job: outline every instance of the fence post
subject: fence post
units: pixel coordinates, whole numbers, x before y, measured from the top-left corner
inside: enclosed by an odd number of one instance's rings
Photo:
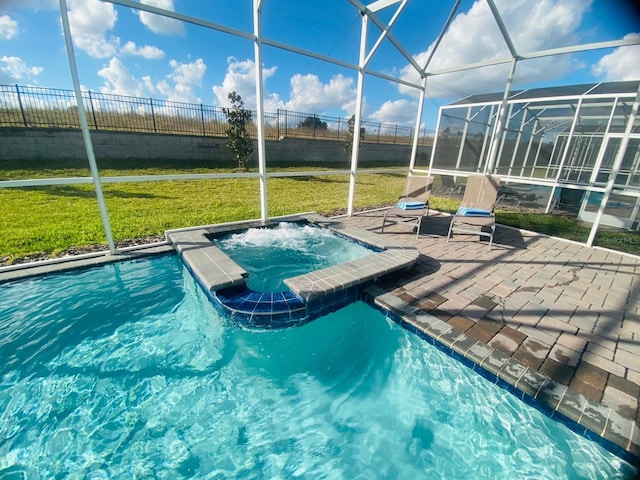
[[[22,116],[23,120],[23,123],[25,128],[28,126],[21,98],[18,84],[15,84],[15,85],[17,96],[18,101]]]
[[[285,137],[288,137],[288,110],[285,110]]]
[[[395,128],[394,136],[394,140],[393,144],[395,145],[396,144],[397,134],[398,125],[396,123]]]
[[[205,127],[204,115],[204,111],[203,104],[200,104],[201,119],[202,125],[202,135],[205,136],[206,136]]]
[[[316,127],[316,116],[317,115],[313,114],[313,139],[315,139]]]
[[[280,110],[281,109],[277,108],[276,115],[276,123],[277,135],[277,139],[280,140],[280,119],[279,121],[280,116],[279,114]]]
[[[381,127],[381,123],[379,121],[378,131],[378,135],[377,142],[379,145],[380,141],[380,135]]]
[[[342,118],[338,117],[338,122],[337,135],[337,139],[340,140],[340,133],[341,119]]]
[[[153,105],[153,100],[150,96],[149,101],[150,99],[150,107],[152,116],[153,128],[154,133],[157,133],[157,129],[155,115]]]
[[[94,122],[95,129],[97,130],[99,129],[98,126],[95,111],[93,104],[91,92],[89,89],[88,93],[89,101],[91,109],[92,115]]]

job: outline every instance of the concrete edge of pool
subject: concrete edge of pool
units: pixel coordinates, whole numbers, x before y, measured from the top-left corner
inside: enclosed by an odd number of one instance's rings
[[[247,327],[268,328],[281,328],[303,323],[342,307],[356,300],[362,288],[388,275],[411,268],[417,262],[419,255],[418,250],[354,227],[350,227],[316,214],[308,213],[272,219],[264,225],[252,221],[168,232],[167,238],[179,254],[183,262],[212,301],[216,302],[231,314],[235,320]],[[283,221],[306,223],[330,230],[348,239],[362,243],[376,250],[373,254],[330,267],[285,279],[284,283],[291,290],[282,293],[256,292],[246,286],[248,273],[216,245],[210,238],[223,234],[244,231],[249,228],[274,226]]]
[[[621,415],[611,408],[589,399],[583,395],[541,373],[518,362],[498,350],[467,335],[453,326],[411,305],[395,295],[373,284],[363,291],[368,302],[393,316],[403,327],[418,334],[450,355],[468,365],[479,374],[513,393],[521,400],[537,408],[550,417],[562,422],[574,431],[598,443],[640,469],[640,430],[634,420]]]
[[[145,258],[149,256],[170,253],[175,253],[173,246],[169,244],[158,243],[151,245],[143,245],[118,252],[117,254],[110,254],[109,251],[103,251],[83,256],[82,255],[65,258],[56,258],[51,261],[35,262],[32,264],[21,264],[10,267],[0,271],[0,284],[15,281],[51,274],[58,274],[70,271],[95,267],[118,262],[134,260]]]

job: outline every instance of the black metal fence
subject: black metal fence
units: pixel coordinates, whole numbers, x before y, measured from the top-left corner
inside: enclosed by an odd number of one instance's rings
[[[227,123],[222,107],[137,97],[82,91],[82,97],[90,129],[97,130],[207,136],[226,136]],[[74,92],[70,90],[16,85],[0,85],[0,127],[80,128]],[[292,137],[345,140],[348,128],[348,118],[336,117],[297,112],[279,109],[275,112],[265,112],[265,136],[268,140]],[[362,126],[365,130],[364,143],[412,144],[415,128],[399,125],[363,121]],[[419,145],[432,145],[433,131],[420,130]],[[257,134],[256,126],[252,122],[250,132],[255,138]],[[257,112],[251,112],[254,119]]]

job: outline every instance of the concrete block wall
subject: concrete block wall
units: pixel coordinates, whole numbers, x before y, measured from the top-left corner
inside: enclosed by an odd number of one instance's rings
[[[91,137],[96,158],[119,160],[135,159],[200,160],[223,164],[233,164],[234,160],[226,144],[226,138],[123,132],[91,131]],[[86,152],[81,130],[67,129],[0,128],[0,160],[43,160],[86,159]],[[343,149],[343,142],[339,141],[287,137],[279,140],[266,140],[266,161],[278,164],[314,163],[335,164],[335,168],[349,168],[350,156]],[[376,144],[361,143],[360,162],[363,166],[369,163],[379,165],[408,165],[411,149],[411,145]],[[421,147],[418,152],[418,164],[423,165],[428,163],[430,147]],[[250,158],[248,165],[252,167],[257,166],[257,153]]]

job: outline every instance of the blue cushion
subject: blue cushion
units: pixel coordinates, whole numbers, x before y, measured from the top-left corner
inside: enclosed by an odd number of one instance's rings
[[[425,208],[425,202],[414,201],[412,202],[398,202],[397,205],[399,208],[407,210],[416,209],[421,209]]]
[[[488,210],[476,208],[468,207],[460,207],[458,210],[457,215],[468,216],[491,216],[492,212]]]

